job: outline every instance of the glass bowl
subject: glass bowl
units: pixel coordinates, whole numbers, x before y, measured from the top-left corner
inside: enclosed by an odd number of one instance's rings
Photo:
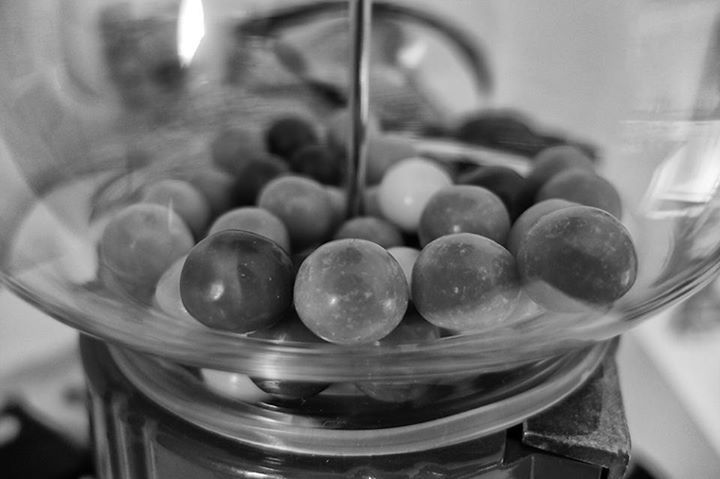
[[[193,388],[208,388],[236,402],[209,421],[219,425],[225,416],[250,417],[266,426],[265,447],[299,418],[272,410],[282,404],[304,413],[320,407],[310,424],[402,435],[407,423],[388,420],[387,404],[407,404],[409,422],[438,424],[424,400],[446,401],[441,409],[458,433],[451,443],[499,430],[555,404],[585,381],[602,359],[611,340],[666,307],[688,296],[713,278],[719,266],[717,190],[719,178],[720,39],[720,4],[707,1],[662,2],[524,1],[378,1],[372,2],[196,0],[85,0],[8,2],[0,0],[0,157],[3,163],[0,245],[3,283],[13,292],[60,321],[114,346],[119,365],[143,392],[167,407],[187,411]],[[212,329],[194,320],[177,304],[164,307],[140,289],[105,278],[97,247],[113,214],[143,200],[146,189],[159,180],[180,179],[203,191],[216,217],[235,196],[239,174],[212,149],[220,134],[235,127],[262,148],[272,122],[292,115],[310,123],[318,137],[339,142],[343,180],[330,189],[347,198],[339,214],[356,215],[373,210],[372,195],[382,178],[373,178],[373,142],[400,146],[400,151],[437,163],[454,181],[482,167],[504,167],[528,179],[543,151],[566,146],[588,158],[597,174],[615,186],[623,205],[615,220],[633,244],[634,277],[622,295],[604,303],[558,311],[537,301],[528,282],[516,290],[512,311],[498,321],[460,331],[442,326],[435,335],[397,342],[372,341],[349,345]],[[337,450],[327,440],[307,443],[286,437],[283,447]],[[476,421],[461,429],[464,411],[475,411]],[[372,27],[349,21],[352,12],[359,20],[372,14]],[[240,393],[231,386],[240,376],[247,382]],[[363,453],[393,450],[385,442]],[[411,449],[425,448],[428,436],[421,436]],[[587,271],[584,276],[603,279],[605,273]],[[295,386],[316,386],[312,395]],[[252,433],[239,440],[256,441]]]

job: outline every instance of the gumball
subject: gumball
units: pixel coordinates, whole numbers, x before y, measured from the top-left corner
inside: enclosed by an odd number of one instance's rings
[[[514,256],[517,255],[518,249],[520,244],[530,228],[544,215],[553,211],[566,207],[576,205],[576,203],[560,199],[549,199],[537,203],[525,211],[513,224],[509,233],[507,243],[507,248]]]
[[[191,324],[197,324],[187,310],[182,302],[180,294],[180,276],[187,256],[183,256],[175,261],[172,265],[160,278],[156,286],[154,297],[154,305],[164,312],[173,317]]]
[[[237,180],[235,186],[235,195],[236,201],[239,206],[255,205],[260,192],[271,180],[290,173],[288,165],[280,159],[272,156],[266,157],[252,160],[247,163],[238,174]]]
[[[546,182],[555,175],[565,170],[572,168],[581,168],[590,171],[594,171],[594,166],[592,160],[583,151],[576,147],[567,145],[561,145],[544,149],[534,158],[533,166],[526,178],[522,189],[519,196],[520,205],[523,210],[532,205],[535,201],[537,193]]]
[[[470,185],[452,185],[437,191],[428,201],[422,213],[418,230],[421,246],[443,235],[464,232],[472,233],[487,237],[500,244],[504,244],[510,229],[510,218],[506,208],[499,197],[486,188]]]
[[[289,116],[275,119],[269,126],[266,132],[265,139],[267,151],[280,157],[288,160],[302,148],[306,146],[319,143],[319,138],[314,126],[306,119],[294,116]]]
[[[373,342],[386,336],[400,323],[408,305],[408,291],[407,282],[400,266],[388,252],[376,243],[360,239],[344,239],[330,242],[322,245],[305,259],[298,272],[294,290],[294,303],[298,314],[305,325],[315,334],[329,342],[349,345]]]
[[[486,188],[496,194],[504,203],[510,215],[512,221],[521,213],[518,201],[518,196],[524,184],[524,177],[512,168],[500,166],[482,166],[473,169],[460,175],[457,180],[458,184],[474,185]]]
[[[495,327],[503,323],[515,309],[519,291],[515,260],[507,250],[488,238],[470,233],[459,233],[440,237],[424,247],[414,265],[412,279],[412,300],[419,313],[427,320],[437,326],[454,331],[480,330]]]
[[[166,206],[174,211],[183,218],[195,236],[199,237],[204,231],[210,219],[211,211],[208,200],[191,184],[183,180],[163,179],[150,184],[145,188],[140,201]]]
[[[404,381],[396,382],[381,382],[365,381],[356,383],[357,388],[369,397],[382,402],[399,403],[415,401],[423,397],[435,383],[431,380],[426,379],[408,382]],[[399,346],[416,343],[431,341],[440,337],[440,329],[425,320],[414,311],[409,311],[398,326],[388,335],[378,341],[378,346]]]
[[[310,331],[295,314],[288,314],[288,316],[269,328],[262,329],[251,333],[249,337],[269,340],[282,344],[292,343],[313,344],[324,343],[321,339]],[[275,397],[287,400],[305,400],[320,393],[328,387],[330,383],[318,382],[291,381],[268,378],[260,378],[250,377],[254,384],[259,388]]]
[[[285,226],[281,220],[267,210],[255,207],[242,207],[227,212],[216,219],[208,231],[208,236],[221,231],[231,229],[249,231],[271,239],[286,251],[290,252],[290,244],[289,235]]]
[[[600,209],[581,205],[565,207],[542,216],[526,233],[520,243],[517,255],[518,270],[527,292],[537,303],[552,311],[569,312],[607,308],[629,291],[636,278],[638,265],[636,252],[628,231],[614,216]]]
[[[606,179],[591,171],[579,168],[573,168],[559,173],[546,182],[539,191],[536,197],[536,202],[552,198],[558,198],[589,206],[603,209],[617,218],[621,218],[622,212],[622,204],[620,196],[615,187]]]
[[[378,194],[380,208],[383,216],[406,232],[413,232],[417,230],[422,212],[432,195],[441,189],[452,184],[452,180],[449,174],[441,167],[430,160],[418,157],[401,161],[389,169],[383,178],[379,186]]]
[[[379,183],[387,170],[399,161],[417,156],[417,151],[409,138],[394,137],[378,134],[369,138],[367,148],[367,159],[366,180],[368,184],[375,184]]]
[[[404,273],[410,288],[412,284],[412,272],[415,262],[420,254],[420,250],[411,247],[403,246],[394,247],[388,248],[388,251],[399,264]]]
[[[295,176],[284,176],[270,181],[261,192],[258,198],[258,206],[269,211],[279,218],[286,225],[293,247],[302,248],[328,239],[332,232],[334,217],[334,213],[330,197],[325,187],[316,181],[306,178]]]
[[[387,249],[393,247],[402,246],[404,242],[402,235],[399,229],[391,223],[380,218],[368,216],[363,216],[350,219],[343,223],[335,234],[333,239],[340,239],[357,238],[372,241]]]
[[[248,128],[235,127],[231,127],[221,131],[212,139],[210,147],[211,155],[214,164],[219,168],[231,174],[237,176],[247,164],[250,160],[261,159],[267,156],[262,133]]]
[[[317,144],[310,144],[301,148],[290,158],[289,162],[291,170],[298,174],[307,176],[327,185],[338,185],[342,179],[343,160],[337,153],[326,146]]]
[[[177,259],[186,254],[193,246],[194,242],[192,234],[182,218],[172,210],[165,206],[149,203],[137,203],[124,208],[113,215],[104,229],[98,245],[99,261],[102,267],[122,281],[133,283],[137,286],[148,285],[154,288],[159,278]]]
[[[216,168],[202,168],[188,176],[187,181],[195,187],[207,200],[213,217],[234,207],[236,202],[235,187],[236,181],[235,177],[230,174]]]
[[[238,230],[224,230],[202,240],[190,251],[181,272],[180,289],[182,301],[187,310],[196,320],[212,328],[237,332],[246,332],[271,326],[291,308],[294,269],[291,259],[285,251],[272,240],[251,232]]]

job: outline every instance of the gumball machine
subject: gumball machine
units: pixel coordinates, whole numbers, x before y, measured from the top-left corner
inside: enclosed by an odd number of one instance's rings
[[[98,478],[351,478],[356,479],[565,478],[623,478],[631,447],[613,355],[622,334],[710,282],[720,266],[717,238],[719,107],[716,27],[720,4],[697,0],[675,5],[652,1],[578,1],[223,0],[0,0],[0,154],[5,174],[0,234],[3,285],[22,299],[80,333]],[[671,20],[678,12],[694,16],[693,31]]]

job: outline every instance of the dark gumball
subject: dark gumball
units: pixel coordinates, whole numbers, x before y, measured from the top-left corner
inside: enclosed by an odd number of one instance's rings
[[[257,201],[259,193],[271,180],[290,173],[288,164],[276,157],[268,156],[264,158],[252,160],[246,164],[238,174],[235,186],[235,201],[240,206],[255,205]]]
[[[302,148],[306,146],[319,143],[319,138],[314,126],[307,120],[303,118],[293,116],[289,116],[274,120],[267,130],[265,138],[267,150],[271,153],[288,160]]]
[[[289,162],[291,170],[298,174],[307,176],[327,185],[336,185],[340,183],[343,169],[342,160],[334,151],[325,146],[317,144],[310,144],[301,148],[290,158]]]
[[[246,332],[268,327],[276,322],[291,308],[294,271],[292,261],[286,252],[272,240],[251,232],[236,230],[225,230],[208,237],[197,244],[189,253],[182,270],[180,280],[180,292],[182,301],[186,309],[196,320],[212,328],[237,332]]]
[[[387,249],[393,247],[402,246],[404,242],[401,231],[393,224],[380,218],[368,216],[351,218],[343,223],[335,234],[333,239],[340,239],[357,238],[372,241]]]
[[[419,313],[427,320],[439,327],[454,331],[466,331],[488,329],[502,324],[514,311],[519,295],[519,287],[514,258],[506,249],[488,238],[470,233],[459,233],[440,237],[423,248],[413,268],[412,283],[412,300]]]
[[[540,201],[553,198],[558,198],[589,206],[596,207],[606,211],[617,218],[622,218],[622,202],[618,192],[611,182],[593,172],[580,168],[573,168],[557,174],[545,183],[536,196],[536,201]]]
[[[527,231],[520,244],[517,255],[518,270],[527,292],[536,302],[552,311],[569,312],[607,308],[629,291],[637,275],[638,261],[632,240],[627,230],[614,216],[601,209],[581,205],[562,208],[544,215]]]
[[[483,187],[488,189],[497,195],[504,203],[509,213],[512,221],[521,213],[518,201],[518,196],[524,184],[524,177],[512,168],[500,166],[480,166],[461,174],[457,180],[457,184],[463,184]]]
[[[289,314],[271,327],[255,331],[248,335],[252,338],[270,340],[284,346],[290,343],[314,344],[324,343],[321,339],[310,331],[301,321],[294,312]],[[270,378],[263,378],[251,377],[252,382],[261,390],[281,399],[288,400],[306,400],[320,393],[328,387],[330,383],[319,382],[289,381]]]
[[[358,239],[334,240],[321,246],[306,258],[299,269],[295,283],[294,302],[298,314],[305,325],[314,333],[329,342],[352,345],[376,341],[388,335],[401,321],[408,305],[408,288],[406,279],[400,265],[384,248],[370,241]]]

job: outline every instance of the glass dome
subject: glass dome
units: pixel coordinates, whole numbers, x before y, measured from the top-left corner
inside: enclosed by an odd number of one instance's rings
[[[720,3],[709,1],[530,1],[414,1],[68,0],[0,1],[0,151],[3,212],[0,216],[1,272],[6,287],[63,323],[129,351],[148,354],[195,371],[221,371],[286,383],[360,383],[378,400],[372,386],[460,383],[474,377],[538,375],[543,365],[565,364],[575,379],[541,402],[545,408],[586,378],[566,359],[579,354],[590,371],[598,362],[601,345],[708,283],[719,268],[717,189],[720,176]],[[306,249],[330,242],[346,216],[377,217],[400,231],[400,246],[413,247],[420,256],[404,293],[403,313],[432,324],[431,333],[384,341],[389,331],[362,341],[309,340],[268,333],[261,327],[209,327],[199,318],[207,309],[190,300],[191,257],[223,270],[221,261],[172,236],[130,259],[111,257],[132,240],[110,233],[128,207],[152,204],[164,212],[165,230],[180,221],[188,238],[202,246],[213,220],[231,209],[271,204],[260,199],[269,181],[302,177],[320,185],[326,201],[303,226],[310,230],[325,222],[322,211],[332,211],[331,227],[311,240],[302,239],[292,212],[282,219],[289,234],[288,246],[264,242],[295,258],[294,307],[309,328],[322,319],[298,301],[298,278],[311,273]],[[437,234],[434,219],[453,215],[453,207],[430,215],[430,226],[417,225],[431,199],[428,192],[461,185],[491,191],[507,218],[498,239],[454,224]],[[535,186],[549,151],[571,153],[590,166],[566,168],[569,179],[552,191],[548,177]],[[203,196],[199,226],[182,211],[185,197],[148,193],[165,180],[175,180]],[[476,248],[488,264],[434,259],[449,237]],[[258,289],[230,308],[231,323],[256,303],[262,308],[281,300]],[[529,206],[560,198],[572,203],[549,209],[517,228]],[[292,149],[309,136],[315,163],[303,163]],[[147,268],[131,279],[116,272],[130,263]],[[273,320],[296,320],[289,303]],[[432,167],[440,185],[419,175]],[[398,169],[410,160],[423,163],[419,169]],[[519,393],[505,383],[503,398]],[[466,285],[471,301],[456,293]],[[393,214],[393,200],[401,203],[399,216]],[[299,205],[300,193],[284,203]],[[127,359],[130,366],[150,359]],[[403,222],[415,213],[415,226]],[[325,165],[318,149],[332,159]],[[519,244],[509,244],[516,229]],[[493,216],[488,205],[480,217]]]

